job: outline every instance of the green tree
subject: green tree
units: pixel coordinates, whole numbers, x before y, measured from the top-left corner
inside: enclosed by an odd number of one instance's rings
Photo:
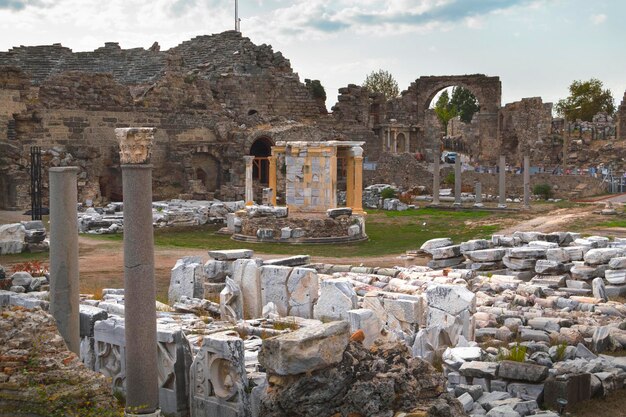
[[[305,79],[305,84],[306,86],[309,90],[314,98],[324,101],[326,100],[327,96],[324,88],[320,81],[318,80]]]
[[[566,98],[558,101],[555,108],[558,114],[565,117],[569,120],[573,120],[580,119],[584,121],[591,121],[594,115],[600,112],[605,112],[612,116],[615,111],[615,106],[612,94],[609,89],[603,89],[603,82],[597,79],[593,78],[587,81],[574,80],[569,87],[570,95]]]
[[[474,114],[480,110],[477,99],[468,89],[461,87],[453,87],[452,94],[450,100],[450,105],[455,108],[462,122],[466,123],[470,123]]]
[[[378,93],[383,93],[387,99],[396,98],[399,94],[399,90],[397,81],[394,78],[389,72],[382,69],[377,70],[379,71],[372,71],[366,78],[363,84],[363,87],[367,87],[370,91]]]
[[[446,89],[440,95],[434,107],[434,110],[444,129],[447,136],[448,130],[448,122],[457,115],[457,109],[451,105],[448,92]]]

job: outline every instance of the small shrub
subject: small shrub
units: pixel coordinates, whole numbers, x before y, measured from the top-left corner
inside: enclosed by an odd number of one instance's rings
[[[388,187],[384,189],[383,189],[381,193],[381,198],[385,199],[390,198],[394,198],[396,197],[396,193],[392,188]]]
[[[564,342],[563,342],[556,346],[556,361],[563,361],[565,358],[566,350],[568,345]]]
[[[533,187],[533,194],[534,194],[541,197],[542,199],[546,200],[553,197],[553,192],[552,188],[549,184],[543,183],[542,184],[538,184]]]
[[[453,172],[449,172],[445,177],[443,181],[445,182],[443,183],[449,186],[453,186],[455,183],[455,173]]]
[[[12,270],[15,274],[15,272],[28,272],[31,276],[36,277],[41,277],[48,273],[48,268],[43,262],[34,260],[36,261],[29,261],[21,263],[16,264],[12,266]]]
[[[518,342],[511,348],[507,354],[503,350],[499,349],[499,352],[497,356],[497,360],[501,361],[502,360],[507,360],[517,362],[524,362],[526,358],[527,347],[522,345]]]

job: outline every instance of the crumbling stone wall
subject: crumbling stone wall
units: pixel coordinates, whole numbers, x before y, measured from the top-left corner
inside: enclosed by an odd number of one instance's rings
[[[197,37],[165,52],[158,48],[122,50],[115,42],[93,51],[75,53],[59,45],[15,48],[0,54],[0,146],[4,150],[0,156],[0,208],[28,207],[28,155],[30,146],[36,145],[63,156],[59,159],[47,152],[44,156],[44,168],[58,164],[74,164],[83,168],[78,181],[80,199],[121,199],[121,174],[113,130],[118,127],[153,126],[157,128],[153,154],[155,198],[177,197],[182,194],[191,197],[236,199],[243,195],[244,167],[242,156],[250,154],[251,140],[260,130],[273,142],[276,136],[284,140],[306,140],[297,135],[321,115],[319,104],[291,69],[289,61],[266,45],[257,46],[236,32],[226,32],[221,34]],[[317,140],[342,139],[342,134],[327,123],[313,135]],[[206,172],[205,183],[198,187],[198,168]]]
[[[523,158],[526,153],[531,159],[531,163],[552,165],[560,162],[562,153],[562,140],[552,135],[552,103],[543,103],[541,97],[524,98],[520,101],[507,104],[500,110],[500,131],[501,153],[508,156],[507,162],[519,166],[523,163]],[[551,147],[554,137],[557,147]]]

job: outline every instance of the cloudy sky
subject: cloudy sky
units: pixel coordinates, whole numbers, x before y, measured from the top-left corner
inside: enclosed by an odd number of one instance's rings
[[[500,76],[503,87],[503,104],[531,96],[542,96],[545,101],[555,101],[566,96],[568,85],[575,79],[599,78],[612,91],[617,103],[621,101],[626,89],[626,56],[624,52],[626,1],[620,0],[315,0],[291,1],[269,0],[239,0],[242,33],[257,44],[268,43],[288,57],[301,78],[321,79],[332,105],[336,100],[337,89],[350,83],[360,84],[369,72],[383,67],[396,77],[402,91],[419,76],[481,73]],[[123,48],[148,47],[156,40],[165,50],[196,35],[216,33],[234,28],[234,0],[0,0],[0,50],[5,51],[14,46],[60,43],[76,51],[93,50],[108,41],[118,41]]]

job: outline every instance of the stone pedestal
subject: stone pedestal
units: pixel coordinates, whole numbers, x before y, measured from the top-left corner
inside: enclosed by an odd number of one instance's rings
[[[433,151],[434,155],[433,180],[433,194],[432,205],[439,205],[440,176],[440,158],[439,147],[437,143],[436,143]]]
[[[523,187],[524,191],[523,198],[523,209],[530,209],[530,162],[528,156],[524,156],[523,173]]]
[[[255,157],[253,156],[244,156],[245,166],[245,199],[246,205],[253,205],[254,203],[253,180],[252,175],[253,177],[253,164]]]
[[[475,185],[475,200],[474,207],[482,207],[484,206],[482,202],[482,186],[480,182],[476,182]]]
[[[152,167],[149,163],[151,147],[155,128],[115,129],[120,145],[120,156],[122,172],[124,213],[124,260],[126,371],[126,413],[147,414],[158,412],[158,379],[156,323],[153,232],[152,209]],[[131,149],[130,154],[124,149]]]
[[[454,191],[455,197],[454,206],[461,206],[462,201],[461,200],[461,191],[462,181],[461,174],[462,176],[461,169],[461,165],[460,156],[457,154],[455,161],[455,176]]]
[[[506,165],[505,156],[501,155],[499,159],[499,193],[498,208],[507,208],[506,201],[506,190],[505,186],[506,174]]]
[[[50,177],[50,313],[54,316],[60,333],[63,337],[69,349],[76,354],[80,354],[80,342],[79,329],[80,325],[79,298],[78,230],[77,221],[77,174],[79,170],[77,167],[59,167],[49,169]]]

